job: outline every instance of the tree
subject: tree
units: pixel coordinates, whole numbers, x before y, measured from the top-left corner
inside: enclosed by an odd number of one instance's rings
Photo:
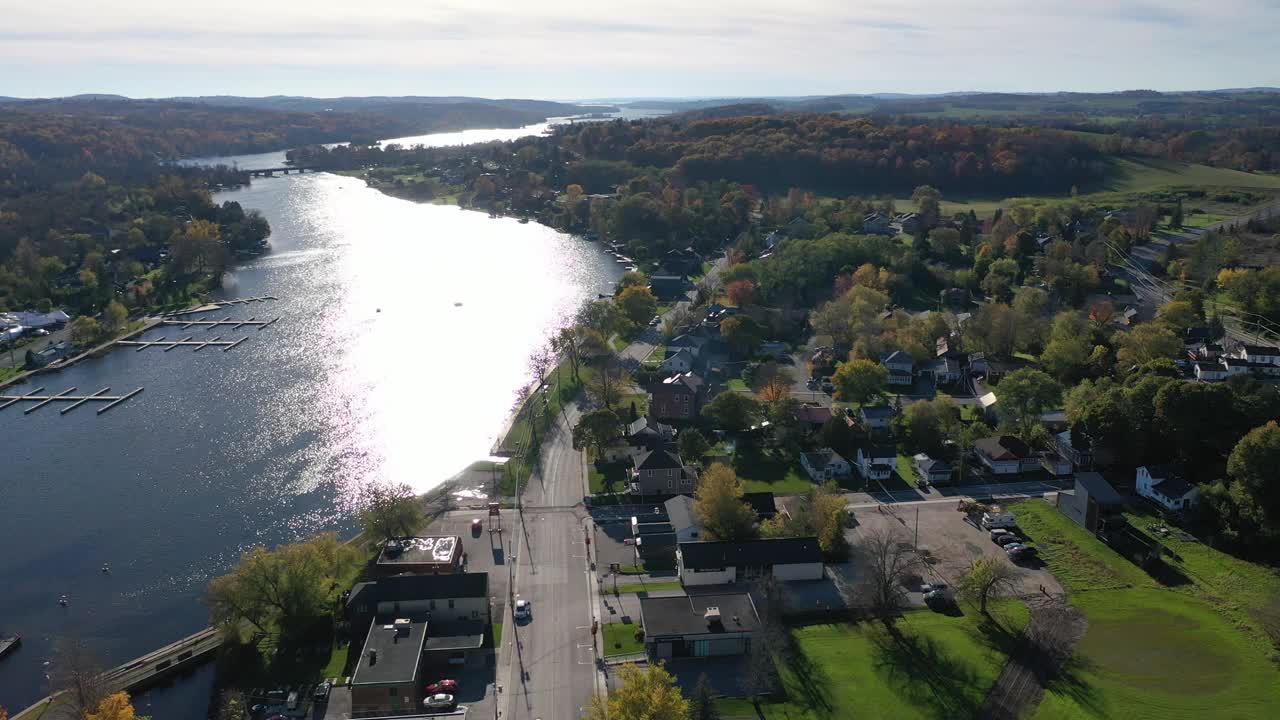
[[[742,499],[744,493],[742,485],[731,468],[717,462],[704,472],[695,491],[694,513],[710,540],[737,541],[749,539],[755,536],[756,513]]]
[[[721,720],[721,715],[715,704],[712,688],[706,674],[704,673],[700,675],[690,702],[689,720]]]
[[[1014,428],[1017,434],[1025,440],[1030,437],[1034,427],[1038,427],[1041,415],[1046,411],[1054,408],[1061,400],[1061,388],[1051,377],[1042,371],[1029,368],[1023,368],[1009,373],[1000,383],[998,392],[999,402],[997,406],[1001,419]]]
[[[958,480],[962,484],[965,480],[968,458],[976,440],[992,436],[995,431],[985,423],[979,421],[968,424],[960,424],[955,428],[953,437],[958,453],[959,464],[958,469]]]
[[[201,273],[220,274],[225,267],[227,260],[226,248],[222,242],[220,228],[216,223],[204,220],[195,220],[187,223],[181,232],[175,234],[171,242],[172,258],[180,274]]]
[[[741,308],[747,307],[753,303],[755,299],[757,287],[755,282],[749,279],[742,279],[727,283],[726,292],[731,303]]]
[[[1090,306],[1088,316],[1090,321],[1093,322],[1096,328],[1100,329],[1108,325],[1115,318],[1115,308],[1113,303],[1108,300],[1101,300],[1094,303]]]
[[[688,428],[680,432],[678,443],[679,454],[687,461],[698,462],[712,447],[702,432],[695,428]]]
[[[1170,224],[1173,229],[1180,229],[1184,226],[1185,217],[1182,199],[1180,196],[1170,215]]]
[[[588,330],[582,326],[574,325],[560,330],[551,340],[551,347],[554,352],[564,356],[569,362],[572,375],[575,380],[580,380],[580,367],[584,353],[584,339]]]
[[[619,288],[640,287],[648,287],[649,283],[649,278],[643,273],[636,271],[628,271],[623,273],[618,282]]]
[[[410,537],[427,523],[422,503],[411,487],[405,484],[385,484],[374,482],[363,489],[362,508],[359,517],[363,531],[367,536],[386,541],[401,538]]]
[[[59,641],[49,677],[58,704],[68,707],[73,716],[82,716],[98,707],[109,694],[104,682],[103,668],[83,641],[75,638]]]
[[[909,537],[899,530],[885,530],[877,529],[861,534],[861,541],[854,548],[855,555],[860,556],[861,564],[870,569],[864,581],[870,607],[884,616],[891,616],[906,600],[905,581],[910,575],[918,575],[924,564],[913,548]]]
[[[588,395],[596,404],[609,408],[620,402],[630,381],[630,375],[618,364],[613,356],[609,357],[597,372],[590,375],[586,382],[586,390]]]
[[[897,421],[908,446],[936,456],[944,451],[944,443],[951,435],[954,427],[958,422],[958,408],[950,398],[943,396],[930,401],[922,401],[909,404]]]
[[[740,432],[746,430],[759,418],[761,411],[759,403],[752,398],[744,394],[735,392],[722,392],[703,408],[702,414],[722,429],[729,432]]]
[[[978,602],[982,614],[987,614],[989,600],[1000,595],[1015,590],[1020,574],[1012,565],[999,558],[988,556],[982,556],[973,561],[959,582],[958,589],[961,595]]]
[[[1177,357],[1182,351],[1184,346],[1181,338],[1165,325],[1158,323],[1149,323],[1133,328],[1127,332],[1118,334],[1116,338],[1119,349],[1117,353],[1117,362],[1123,371],[1146,364],[1152,360]]]
[[[720,324],[721,334],[723,338],[737,354],[747,356],[751,355],[763,340],[763,329],[753,318],[746,316],[733,316],[723,319]]]
[[[1242,513],[1253,526],[1273,535],[1280,534],[1280,480],[1276,473],[1276,468],[1280,467],[1280,426],[1275,421],[1271,421],[1250,431],[1236,444],[1228,459],[1227,472],[1231,485],[1231,493]]]
[[[984,292],[997,301],[1006,301],[1011,297],[1013,288],[1016,286],[1020,270],[1017,262],[1010,258],[1003,258],[993,262],[987,272],[980,285]]]
[[[1191,302],[1175,300],[1161,307],[1157,315],[1157,320],[1166,325],[1177,334],[1181,335],[1189,328],[1203,324],[1204,320]]]
[[[102,328],[109,333],[114,333],[123,328],[127,320],[128,312],[124,305],[117,301],[113,301],[108,304],[103,313]]]
[[[643,667],[631,664],[623,665],[618,672],[619,687],[609,693],[607,699],[602,695],[593,695],[586,720],[688,720],[690,704],[681,694],[673,678],[665,669],[661,662],[655,662]]]
[[[865,359],[855,359],[842,364],[832,376],[832,383],[836,389],[836,396],[841,400],[854,403],[861,406],[882,395],[889,375],[887,369],[878,363]]]
[[[87,316],[79,316],[72,322],[70,330],[70,338],[73,344],[78,345],[86,345],[97,341],[102,335],[102,328],[99,322],[95,318]]]
[[[843,559],[849,547],[843,533],[847,523],[846,502],[841,488],[833,481],[829,481],[821,486],[811,487],[791,514],[778,514],[764,523],[761,533],[768,537],[817,537],[824,555],[829,559]]]
[[[1093,350],[1093,346],[1084,320],[1072,312],[1064,312],[1055,317],[1049,340],[1040,357],[1041,362],[1050,374],[1064,382],[1069,382],[1080,379],[1087,371]]]
[[[572,430],[572,445],[575,450],[581,451],[590,449],[599,457],[605,448],[611,444],[623,434],[623,421],[616,412],[607,408],[602,408],[583,414]]]
[[[85,720],[135,720],[135,711],[130,702],[128,694],[124,692],[118,692],[104,698],[93,711],[85,712]]]
[[[340,585],[359,564],[361,555],[355,547],[338,543],[336,535],[329,533],[302,543],[280,546],[272,552],[263,547],[253,548],[242,556],[239,563],[231,572],[212,581],[208,586],[205,601],[210,607],[212,623],[223,630],[227,637],[238,638],[245,622],[261,633],[268,633],[277,627],[284,636],[297,632],[316,620],[331,613],[338,594],[346,585]]]
[[[640,325],[644,325],[655,315],[657,307],[657,300],[648,287],[640,286],[631,286],[624,289],[617,298],[617,303],[624,316],[633,323]]]
[[[912,201],[916,206],[921,220],[926,228],[930,229],[937,226],[941,213],[940,202],[943,194],[926,184],[915,188],[912,195]]]

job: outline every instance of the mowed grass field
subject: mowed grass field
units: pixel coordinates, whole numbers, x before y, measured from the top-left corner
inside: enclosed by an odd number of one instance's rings
[[[992,605],[993,624],[968,607],[960,618],[924,610],[909,611],[889,628],[879,621],[807,626],[792,630],[796,651],[795,662],[778,664],[787,698],[785,702],[762,703],[760,716],[749,701],[738,699],[720,701],[719,706],[724,717],[762,717],[768,720],[834,720],[854,717],[865,720],[906,720],[930,718],[973,718],[1006,662],[1009,646],[1028,620],[1027,608],[1019,601],[1006,600]]]
[[[1160,538],[1180,559],[1170,559],[1166,587],[1041,500],[1029,500],[1010,505],[1024,534],[1038,546],[1043,560],[1068,591],[1070,603],[1085,613],[1090,625],[1071,662],[1033,715],[1034,720],[1067,720],[1123,717],[1131,719],[1172,720],[1183,718],[1276,718],[1272,704],[1280,698],[1280,675],[1256,613],[1280,593],[1280,578],[1265,568],[1236,559],[1193,541]],[[1130,515],[1131,525],[1143,531],[1157,519],[1141,513]]]

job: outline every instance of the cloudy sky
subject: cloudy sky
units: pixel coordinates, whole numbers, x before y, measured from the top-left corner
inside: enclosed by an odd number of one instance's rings
[[[140,97],[206,94],[294,94],[315,96],[401,94],[568,98],[778,95],[890,92],[1190,89],[1279,85],[1280,0],[628,0],[363,0],[220,0],[212,4],[162,0],[0,0],[0,95],[47,96],[99,91]]]

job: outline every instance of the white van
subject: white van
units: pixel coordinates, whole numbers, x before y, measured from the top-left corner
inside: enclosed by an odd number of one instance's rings
[[[990,530],[994,528],[1009,528],[1016,527],[1016,519],[1014,513],[1005,512],[991,513],[983,513],[981,520],[981,526],[983,529]]]

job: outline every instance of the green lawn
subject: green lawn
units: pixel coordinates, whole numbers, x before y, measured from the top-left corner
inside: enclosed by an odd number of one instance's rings
[[[631,593],[638,593],[671,590],[677,590],[683,587],[678,579],[673,581],[618,583],[616,587],[618,594]],[[614,589],[610,586],[606,586],[606,590],[611,591]]]
[[[336,639],[333,643],[331,652],[328,663],[321,672],[322,678],[328,678],[343,677],[346,673],[346,666],[350,647],[350,643],[339,643]]]
[[[0,383],[12,377],[22,373],[22,368],[4,367],[0,367]]]
[[[746,382],[740,378],[734,378],[728,381],[727,387],[729,391],[744,392],[750,392],[750,389]]]
[[[733,468],[744,487],[744,492],[772,492],[776,495],[794,495],[806,492],[814,485],[800,465],[798,456],[791,456],[776,452],[770,452],[754,447],[747,447],[738,449],[733,458]]]
[[[1052,685],[1033,716],[1034,720],[1068,720],[1124,717],[1130,720],[1170,720],[1208,718],[1273,718],[1280,674],[1264,652],[1206,603],[1167,589],[1131,589],[1080,593],[1071,600],[1089,618],[1089,627],[1065,673]]]
[[[605,656],[623,655],[644,652],[643,642],[635,639],[636,624],[618,622],[605,624],[603,628],[603,651]]]
[[[589,487],[592,494],[607,492],[621,492],[626,490],[626,464],[621,462],[613,463],[605,463],[599,466],[595,462],[588,464],[589,472]]]
[[[491,623],[491,629],[493,641],[493,647],[497,648],[501,647],[502,636],[503,632],[503,623]]]
[[[1002,601],[991,606],[996,622],[988,621],[970,608],[959,618],[923,610],[909,611],[890,628],[877,621],[801,627],[791,631],[797,651],[793,662],[778,662],[787,701],[763,703],[760,716],[769,720],[832,720],[856,717],[860,719],[973,718],[1006,661],[1008,648],[1027,621],[1027,610],[1020,601]],[[738,699],[719,702],[723,715],[736,717],[758,717],[750,702]]]
[[[1280,677],[1254,612],[1268,604],[1280,590],[1280,579],[1267,569],[1228,556],[1195,542],[1160,537],[1160,541],[1182,559],[1166,558],[1173,570],[1165,586],[1062,515],[1055,508],[1037,499],[1007,505],[1018,516],[1019,528],[1039,547],[1042,560],[1070,593],[1070,603],[1084,612],[1090,625],[1074,656],[1033,717],[1037,720],[1125,717],[1158,719],[1215,717],[1270,718],[1266,702],[1274,700]],[[1132,525],[1145,532],[1156,519],[1139,511],[1128,516]]]

